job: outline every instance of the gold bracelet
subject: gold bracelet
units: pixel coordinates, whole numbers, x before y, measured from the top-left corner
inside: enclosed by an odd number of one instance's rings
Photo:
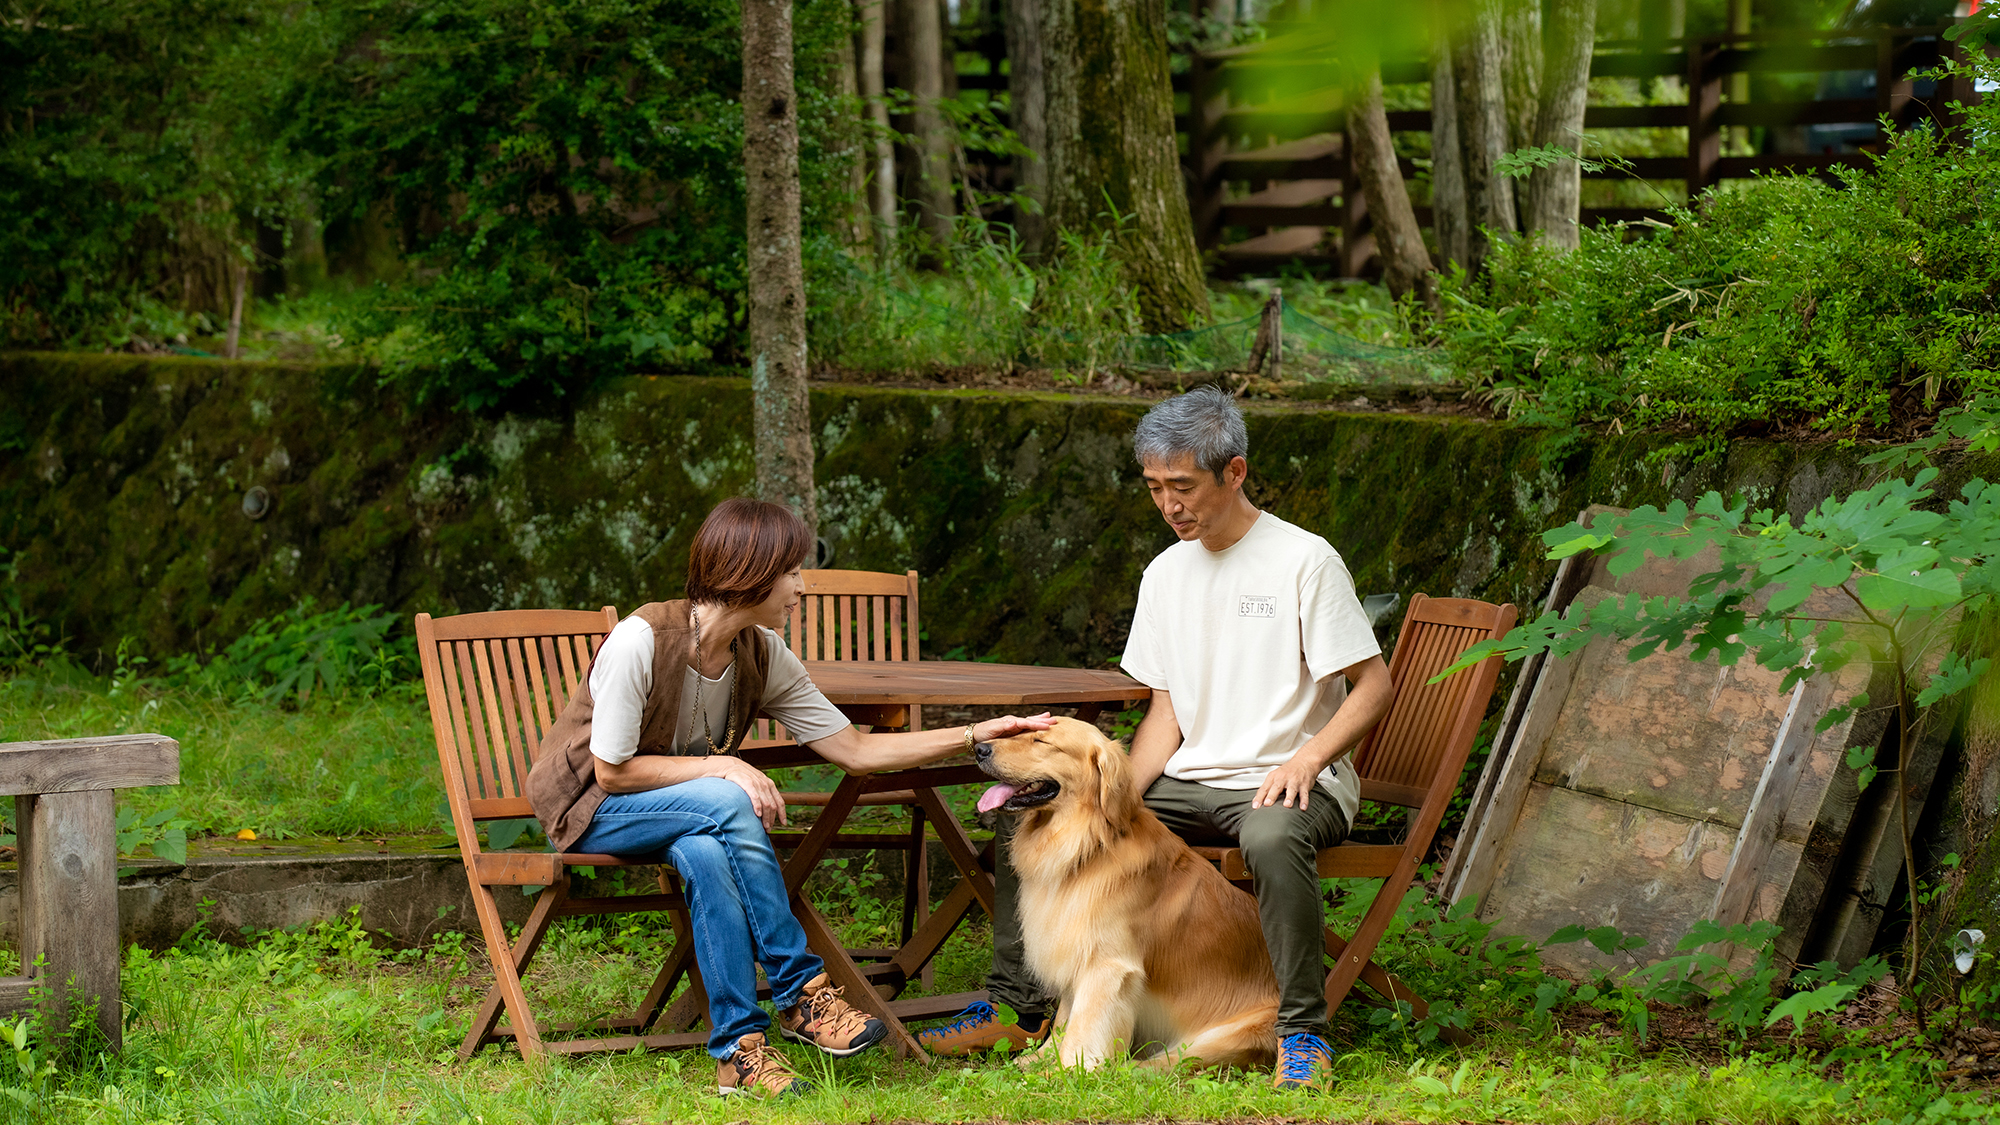
[[[965,739],[963,752],[968,754],[973,753],[976,741],[974,732],[976,724],[969,722],[965,730]]]

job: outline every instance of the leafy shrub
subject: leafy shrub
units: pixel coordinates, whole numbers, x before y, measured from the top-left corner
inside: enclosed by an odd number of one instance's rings
[[[204,664],[191,656],[173,660],[167,680],[272,702],[293,699],[302,704],[320,687],[336,692],[351,687],[367,692],[382,690],[414,671],[413,655],[386,639],[399,615],[378,613],[379,604],[354,608],[345,603],[333,610],[317,611],[309,599],[280,614],[261,621]]]
[[[1842,172],[1838,189],[1809,176],[1779,176],[1710,190],[1689,206],[1670,208],[1670,228],[1643,233],[1620,227],[1585,230],[1579,250],[1563,256],[1535,239],[1496,247],[1485,278],[1447,278],[1434,334],[1467,378],[1508,413],[1538,422],[1689,426],[1715,434],[1751,427],[1806,425],[1847,433],[1887,427],[2000,382],[2000,230],[2000,101],[1968,109],[1969,146],[1949,145],[1930,127],[1896,134],[1871,172]],[[1992,78],[2000,65],[1983,59],[1978,72]]]

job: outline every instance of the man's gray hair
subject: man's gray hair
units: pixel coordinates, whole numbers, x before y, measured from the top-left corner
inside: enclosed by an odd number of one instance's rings
[[[1233,457],[1247,457],[1248,446],[1246,426],[1233,397],[1213,386],[1204,386],[1158,403],[1146,413],[1134,432],[1134,453],[1142,466],[1170,464],[1184,454],[1191,455],[1197,466],[1208,469],[1220,483],[1225,469]]]

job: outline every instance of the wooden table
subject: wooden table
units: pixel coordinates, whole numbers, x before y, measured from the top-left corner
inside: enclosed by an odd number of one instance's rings
[[[786,885],[809,941],[851,1003],[882,1019],[890,1028],[890,1044],[899,1054],[926,1055],[902,1020],[953,1013],[984,994],[963,994],[897,1002],[893,998],[920,973],[976,902],[991,916],[994,909],[993,879],[981,863],[981,854],[938,790],[942,786],[991,782],[991,778],[961,755],[928,767],[843,779],[784,867]],[[852,959],[826,920],[802,897],[801,887],[865,794],[909,791],[963,878],[891,958],[863,966]],[[806,666],[815,685],[853,721],[881,726],[904,726],[911,705],[1005,706],[1027,715],[1052,707],[1073,708],[1076,717],[1094,722],[1105,704],[1147,699],[1151,690],[1120,673],[1098,670],[941,661],[807,661]],[[825,763],[803,746],[747,748],[743,757],[763,769]]]

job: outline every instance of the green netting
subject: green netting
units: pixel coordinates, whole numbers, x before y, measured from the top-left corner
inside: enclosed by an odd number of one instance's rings
[[[1281,302],[1281,378],[1293,381],[1443,383],[1450,378],[1441,358],[1430,350],[1397,348],[1370,344],[1334,329]],[[1137,369],[1188,371],[1241,371],[1250,363],[1261,317],[1253,317],[1169,335],[1126,337],[1115,362]]]

